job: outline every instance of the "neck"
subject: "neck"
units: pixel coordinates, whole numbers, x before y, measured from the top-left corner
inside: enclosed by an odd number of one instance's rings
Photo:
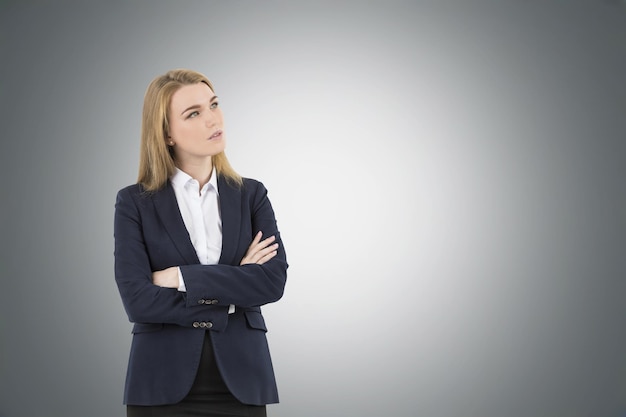
[[[188,174],[198,182],[200,186],[200,190],[208,182],[211,176],[213,170],[213,166],[211,158],[206,159],[201,161],[177,161],[176,166],[181,170]]]

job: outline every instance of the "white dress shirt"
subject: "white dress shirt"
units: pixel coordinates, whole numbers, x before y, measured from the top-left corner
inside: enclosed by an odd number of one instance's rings
[[[201,265],[208,265],[217,264],[221,255],[222,243],[222,226],[218,195],[217,173],[214,167],[209,181],[200,190],[199,182],[183,171],[177,168],[175,172],[170,179],[183,220]],[[186,292],[184,279],[179,267],[178,271],[179,279],[178,291]],[[234,312],[234,305],[230,305],[229,314]]]

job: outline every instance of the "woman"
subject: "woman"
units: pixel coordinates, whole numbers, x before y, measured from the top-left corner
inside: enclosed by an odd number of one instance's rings
[[[278,402],[277,390],[265,333],[266,329],[260,306],[280,299],[283,294],[288,265],[267,191],[260,182],[240,177],[231,167],[224,153],[225,141],[222,112],[212,85],[204,75],[190,70],[173,70],[153,80],[146,92],[143,109],[138,183],[122,189],[117,196],[114,225],[115,245],[115,277],[127,315],[134,326],[124,397],[128,416],[266,416],[265,404]]]

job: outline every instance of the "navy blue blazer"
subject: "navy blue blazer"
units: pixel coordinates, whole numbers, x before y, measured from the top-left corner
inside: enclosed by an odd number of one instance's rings
[[[121,189],[117,196],[114,221],[115,253],[115,277],[127,315],[134,326],[124,396],[124,405],[159,405],[176,403],[184,398],[192,386],[200,359],[205,332],[210,330],[216,362],[226,384],[234,396],[245,404],[260,405],[278,402],[277,388],[265,333],[267,329],[259,306],[276,301],[283,296],[288,264],[273,210],[263,183],[245,178],[242,187],[231,185],[220,175],[218,184],[223,239],[221,256],[218,265],[200,265],[179,210],[171,183],[156,192],[147,193],[137,184]],[[264,237],[275,236],[279,245],[277,255],[265,264],[239,265],[257,231],[262,231]],[[152,272],[180,265],[187,292],[155,286],[151,280]],[[236,306],[235,314],[227,314],[230,303]]]

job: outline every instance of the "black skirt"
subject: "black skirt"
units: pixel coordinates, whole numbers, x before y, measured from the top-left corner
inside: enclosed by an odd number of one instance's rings
[[[193,385],[187,396],[179,403],[170,405],[150,406],[143,406],[127,405],[127,417],[266,417],[266,406],[259,406],[247,405],[240,402],[231,394],[224,382],[217,367],[210,338],[210,332],[206,331],[200,365]]]

